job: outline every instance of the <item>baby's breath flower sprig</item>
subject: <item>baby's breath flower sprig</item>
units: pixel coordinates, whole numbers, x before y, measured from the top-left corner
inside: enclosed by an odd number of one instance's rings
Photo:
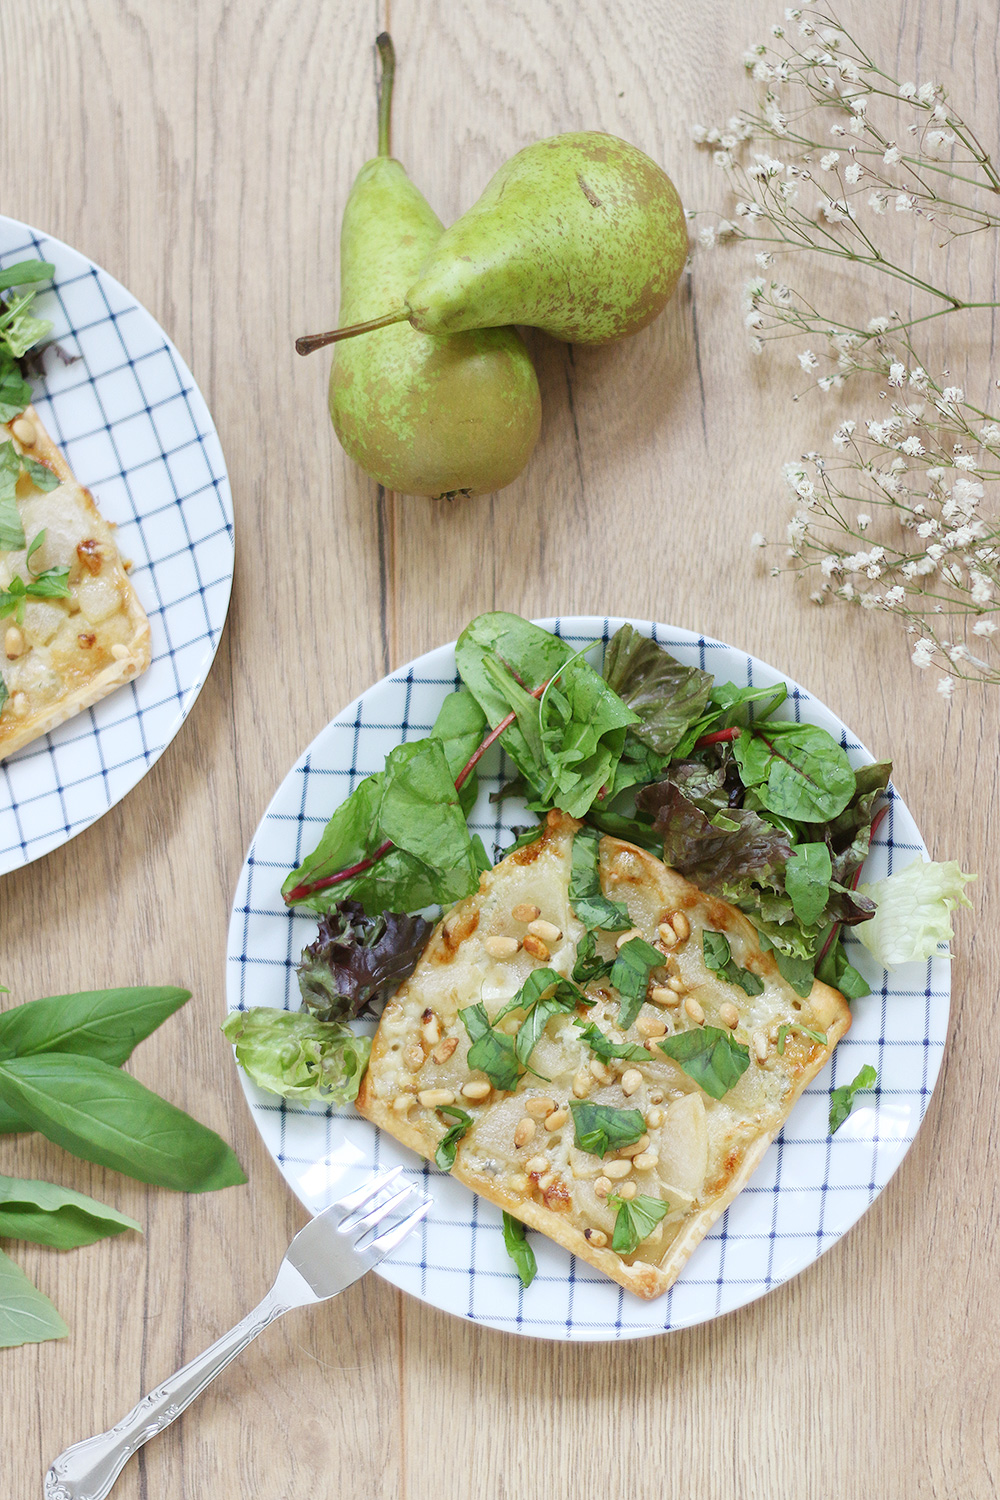
[[[832,454],[809,453],[784,468],[795,507],[787,528],[784,564],[771,569],[809,575],[816,604],[840,601],[895,615],[912,637],[913,664],[940,668],[939,691],[948,698],[957,678],[1000,683],[1000,656],[990,646],[1000,627],[1000,418],[977,405],[944,373],[938,377],[914,344],[928,323],[1000,304],[991,298],[955,294],[900,245],[899,229],[932,227],[935,249],[957,237],[1000,231],[1000,174],[972,128],[953,108],[941,83],[902,81],[880,67],[834,15],[807,0],[743,57],[757,90],[756,106],[731,117],[723,128],[693,127],[694,141],[712,151],[735,200],[724,217],[699,215],[698,245],[705,250],[725,239],[752,243],[756,272],[744,289],[743,313],[753,353],[762,354],[768,342],[792,339],[805,387],[828,393],[856,381],[875,391],[875,415],[841,421],[831,436]],[[823,277],[821,294],[806,295],[776,263],[805,254],[841,261],[855,278],[846,307],[836,304],[836,281]],[[858,314],[858,277],[893,290],[902,310],[883,305],[869,318]],[[767,545],[759,531],[752,544]]]

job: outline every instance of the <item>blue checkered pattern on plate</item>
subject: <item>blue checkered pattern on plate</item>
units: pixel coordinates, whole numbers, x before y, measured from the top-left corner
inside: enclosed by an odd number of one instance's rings
[[[353,1111],[292,1108],[240,1077],[261,1135],[294,1193],[316,1213],[374,1168],[400,1163],[432,1194],[436,1205],[421,1227],[377,1272],[404,1290],[452,1314],[524,1335],[570,1340],[629,1339],[698,1324],[751,1302],[808,1266],[852,1226],[886,1184],[914,1139],[939,1071],[948,1018],[950,977],[945,956],[886,975],[850,937],[850,957],[872,985],[872,995],[853,1004],[853,1026],[824,1072],[810,1085],[749,1184],[694,1253],[671,1291],[652,1303],[633,1297],[539,1234],[531,1233],[539,1274],[525,1292],[503,1248],[499,1210],[373,1128]],[[228,943],[228,1003],[231,1010],[260,1004],[299,1009],[294,969],[302,948],[315,934],[315,918],[288,911],[280,896],[280,882],[314,844],[332,811],[363,777],[381,769],[388,749],[428,732],[444,696],[456,686],[454,648],[446,645],[388,676],[339,714],[316,739],[282,783],[256,833],[235,896]],[[761,685],[781,680],[774,668],[719,642],[660,624],[633,622],[681,659],[712,671],[719,681]],[[510,773],[495,749],[480,764],[480,794],[471,821],[489,851],[510,843],[512,825],[532,821],[517,798],[491,806],[488,797]],[[875,880],[927,852],[911,816],[894,792],[865,874]],[[856,765],[873,758],[837,717],[804,690],[789,682],[790,696],[781,713],[821,724],[841,742]],[[860,1095],[853,1113],[833,1139],[828,1134],[829,1091],[853,1078],[865,1062],[877,1066],[878,1091]],[[608,640],[622,620],[584,617],[541,622],[578,648],[595,639]]]
[[[151,767],[183,723],[211,667],[228,608],[233,572],[233,512],[225,463],[210,414],[182,358],[156,322],[117,281],[69,247],[14,220],[0,217],[0,268],[34,257],[56,265],[54,286],[43,285],[36,303],[38,315],[54,321],[53,339],[77,360],[67,365],[50,349],[44,382],[36,383],[34,405],[80,481],[92,490],[103,516],[118,525],[117,541],[123,557],[132,559],[131,579],[151,622],[152,661],[145,674],[0,764],[0,874],[31,862],[79,833],[121,799]]]

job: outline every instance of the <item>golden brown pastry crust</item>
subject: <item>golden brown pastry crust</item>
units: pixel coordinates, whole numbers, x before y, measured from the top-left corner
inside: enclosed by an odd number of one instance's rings
[[[569,975],[583,930],[567,900],[574,819],[550,812],[544,834],[483,876],[478,891],[458,904],[436,928],[416,969],[384,1011],[358,1099],[359,1112],[414,1151],[430,1159],[451,1121],[417,1098],[424,1091],[445,1090],[475,1121],[458,1146],[452,1175],[509,1213],[545,1234],[637,1295],[652,1299],[667,1290],[704,1236],[750,1178],[801,1092],[823,1067],[850,1024],[850,1011],[840,993],[817,981],[806,1000],[792,992],[746,917],[726,902],[709,897],[653,856],[620,840],[603,837],[600,848],[602,890],[624,904],[641,936],[655,945],[664,916],[680,911],[690,927],[690,938],[665,949],[659,989],[672,974],[704,1011],[705,1024],[720,1025],[718,1010],[728,1002],[740,1012],[734,1036],[750,1048],[750,1068],[721,1101],[712,1100],[663,1053],[650,1054],[649,1062],[615,1061],[597,1079],[572,1017],[552,1020],[531,1059],[550,1084],[525,1074],[514,1094],[493,1090],[481,1101],[462,1095],[463,1084],[484,1082],[465,1062],[469,1043],[457,1011],[482,999],[491,1017],[540,962],[522,950],[515,957],[495,962],[484,945],[491,938],[525,936],[512,909],[530,903],[562,934],[545,965]],[[517,1148],[513,1138],[517,1120],[529,1117],[531,1101],[549,1099],[560,1110],[582,1094],[617,1108],[643,1108],[656,1165],[628,1173],[641,1194],[668,1199],[670,1213],[632,1256],[610,1250],[614,1213],[593,1191],[606,1163],[575,1148],[572,1117],[550,1132],[539,1117],[531,1141]],[[704,967],[702,929],[725,931],[738,964],[758,974],[766,989],[753,998]],[[619,999],[599,983],[586,987],[596,1003],[585,1014],[616,1040],[644,1041],[635,1023],[624,1034],[615,1026]],[[646,1003],[637,1020],[681,1031],[698,1025],[682,1006]],[[826,1032],[825,1046],[792,1029],[777,1056],[776,1031],[781,1024]],[[629,1068],[643,1075],[641,1089],[625,1095],[621,1080]],[[615,936],[599,935],[599,946],[611,957]]]
[[[36,556],[43,566],[70,565],[70,600],[46,601],[45,634],[56,624],[49,639],[32,644],[30,624],[24,629],[25,647],[14,659],[0,653],[0,669],[11,694],[0,711],[0,760],[92,705],[146,669],[152,656],[149,621],[122,564],[111,527],[100,514],[89,491],[78,483],[65,459],[45,429],[36,411],[30,406],[15,421],[0,427],[0,439],[11,437],[18,449],[45,465],[60,479],[59,487],[42,496],[25,478],[19,483],[18,498],[29,543],[41,526],[32,522],[59,512],[67,519],[66,535],[56,536],[47,524],[47,540]],[[1,582],[6,582],[12,559],[14,572],[24,575],[23,554],[0,553]],[[16,441],[13,428],[24,419],[34,428],[34,440],[29,446]],[[0,642],[4,641],[12,620],[0,622]],[[78,531],[82,554],[72,540]]]

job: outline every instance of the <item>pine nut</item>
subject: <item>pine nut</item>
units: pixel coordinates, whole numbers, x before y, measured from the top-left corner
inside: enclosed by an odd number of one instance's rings
[[[582,1069],[575,1075],[572,1086],[572,1092],[577,1099],[585,1099],[590,1093],[593,1081],[589,1073],[586,1069]]]
[[[683,995],[686,991],[686,985],[676,974],[667,980],[667,988],[676,995]]]
[[[626,1096],[630,1096],[636,1092],[641,1086],[643,1081],[643,1077],[640,1071],[634,1067],[626,1070],[621,1079],[621,1087],[623,1092]]]
[[[719,1008],[719,1018],[725,1026],[731,1029],[735,1029],[739,1023],[740,1017],[737,1007],[731,1001],[726,1001]]]
[[[118,661],[123,661],[130,655],[128,647],[121,643],[114,643],[111,648],[111,654],[114,659]]]
[[[633,1158],[633,1167],[637,1170],[642,1171],[649,1170],[657,1165],[659,1157],[657,1150],[647,1150]]]
[[[405,1093],[397,1096],[393,1101],[392,1108],[395,1113],[402,1114],[408,1111],[414,1103],[413,1094]]]
[[[458,1037],[445,1037],[434,1050],[431,1055],[434,1062],[438,1064],[442,1064],[450,1058],[458,1047]]]
[[[536,1123],[534,1119],[524,1115],[518,1123],[515,1129],[514,1138],[515,1147],[520,1148],[524,1146],[532,1140],[536,1132]]]
[[[549,1161],[547,1156],[539,1155],[532,1158],[527,1162],[526,1167],[529,1174],[536,1175],[547,1172],[549,1167]]]
[[[560,1128],[565,1124],[569,1117],[569,1111],[567,1107],[562,1107],[557,1109],[544,1120],[544,1127],[547,1132],[552,1132]]]
[[[700,1025],[704,1023],[705,1019],[705,1013],[703,1008],[699,1002],[692,996],[688,996],[684,1003],[684,1008],[686,1013],[696,1024]]]
[[[587,1227],[584,1231],[584,1235],[589,1244],[595,1248],[604,1248],[607,1244],[607,1236],[603,1231]]]
[[[448,1089],[438,1088],[436,1089],[428,1089],[418,1092],[417,1098],[421,1106],[425,1108],[438,1108],[445,1105],[450,1105],[454,1103],[455,1097],[454,1092]]]
[[[514,920],[519,922],[528,923],[532,922],[540,916],[540,910],[538,906],[527,903],[519,903],[512,908],[511,915]]]
[[[664,1094],[659,1090],[649,1092],[649,1100],[652,1105],[657,1105],[663,1102]]]
[[[17,625],[10,625],[6,630],[4,638],[4,651],[8,660],[14,660],[22,654],[25,645],[23,633]]]
[[[543,1119],[550,1114],[556,1108],[555,1101],[547,1097],[542,1096],[530,1098],[525,1102],[524,1107],[526,1114],[537,1119]]]
[[[640,930],[636,927],[634,927],[616,937],[616,951],[620,951],[623,946],[628,942],[633,939],[641,936]]]
[[[663,1036],[666,1032],[667,1028],[665,1023],[657,1017],[640,1016],[635,1023],[638,1034],[644,1038],[653,1038]]]
[[[622,1158],[634,1158],[650,1148],[650,1136],[644,1133],[638,1140],[630,1145],[620,1148],[618,1154]]]
[[[461,1089],[462,1095],[471,1101],[476,1102],[484,1100],[490,1094],[492,1086],[488,1080],[481,1080],[473,1079],[464,1084]]]
[[[657,1108],[651,1108],[647,1113],[645,1118],[647,1126],[650,1130],[659,1128],[663,1122],[663,1113],[661,1109]]]
[[[434,1046],[441,1040],[441,1028],[438,1019],[433,1012],[428,1010],[423,1013],[421,1031],[423,1039],[429,1046]]]
[[[766,1034],[763,1031],[759,1030],[754,1032],[753,1037],[753,1046],[755,1055],[759,1063],[766,1061],[768,1054],[768,1042]]]
[[[483,946],[488,956],[499,961],[510,960],[519,950],[521,946],[517,938],[496,935],[485,938]]]
[[[659,939],[662,946],[666,948],[670,948],[675,946],[677,942],[677,935],[672,925],[669,922],[665,921],[659,924],[657,930]]]
[[[604,1176],[615,1181],[621,1181],[631,1173],[632,1165],[631,1160],[613,1160],[604,1164]]]
[[[678,1002],[678,996],[673,990],[663,986],[655,986],[649,990],[647,998],[653,1003],[662,1006],[675,1006]]]
[[[691,929],[691,924],[686,914],[682,911],[675,911],[671,917],[671,923],[680,943],[684,942],[690,937]]]
[[[412,1041],[406,1048],[403,1055],[404,1062],[411,1072],[418,1072],[424,1064],[425,1056],[422,1048],[418,1042]]]
[[[596,1057],[590,1060],[589,1070],[596,1081],[601,1084],[606,1085],[613,1081],[615,1075],[600,1059]]]
[[[637,1185],[633,1182],[624,1183],[619,1192],[618,1197],[624,1201],[630,1201],[637,1195],[638,1189]]]
[[[524,951],[533,957],[541,961],[548,961],[551,956],[550,950],[541,939],[529,933],[524,939],[522,944]]]
[[[610,1178],[604,1175],[600,1175],[595,1181],[594,1188],[595,1195],[600,1199],[605,1199],[612,1190],[613,1184]]]
[[[20,416],[11,425],[12,434],[23,447],[32,447],[36,440],[36,429],[29,418]]]
[[[528,926],[529,935],[536,937],[546,944],[553,945],[561,939],[562,935],[561,929],[553,923],[539,919],[533,919]]]

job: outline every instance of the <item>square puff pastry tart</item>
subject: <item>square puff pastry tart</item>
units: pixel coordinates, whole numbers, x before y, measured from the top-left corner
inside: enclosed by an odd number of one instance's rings
[[[463,1109],[474,1121],[458,1143],[452,1176],[643,1298],[656,1298],[669,1288],[700,1241],[749,1179],[807,1084],[819,1073],[850,1026],[850,1011],[841,993],[817,981],[804,1000],[787,984],[747,918],[729,903],[710,897],[644,850],[606,835],[599,843],[599,878],[604,895],[627,907],[633,931],[664,954],[633,1024],[624,1032],[617,1024],[620,1000],[605,978],[584,986],[593,1005],[551,1017],[529,1058],[533,1072],[524,1072],[513,1091],[498,1091],[484,1073],[468,1068],[469,1039],[458,1011],[482,1002],[491,1020],[542,964],[570,977],[584,930],[569,901],[572,845],[578,821],[553,811],[540,838],[508,855],[437,925],[413,974],[385,1007],[358,1099],[359,1112],[406,1146],[430,1159],[454,1118],[438,1112],[445,1103]],[[721,1099],[710,1097],[655,1041],[703,1025],[723,1028],[749,1052],[749,1066]],[[576,1146],[571,1103],[583,1098],[618,1109],[641,1110],[647,1130],[639,1141],[602,1158]],[[668,1203],[667,1213],[629,1255],[611,1249],[618,1203],[638,1194]],[[704,963],[703,931],[724,932],[736,964],[759,977],[762,992],[752,996]],[[577,1018],[594,1023],[615,1042],[643,1046],[644,1060],[600,1060],[581,1038]],[[621,934],[598,932],[597,954],[612,960]],[[515,1033],[522,1013],[514,1011],[500,1026]],[[527,930],[530,922],[543,936],[542,943]]]
[[[80,485],[31,405],[8,425],[0,425],[0,441],[12,441],[17,451],[48,468],[59,481],[55,488],[42,492],[23,471],[17,486],[16,499],[28,547],[42,529],[46,536],[31,558],[31,573],[55,567],[69,567],[69,598],[26,599],[22,624],[11,616],[0,622],[0,675],[7,692],[0,709],[0,760],[95,703],[147,668],[151,654],[149,622],[120,558],[111,526],[102,518],[89,491]],[[13,577],[29,578],[26,550],[0,551],[0,591],[7,589]]]

